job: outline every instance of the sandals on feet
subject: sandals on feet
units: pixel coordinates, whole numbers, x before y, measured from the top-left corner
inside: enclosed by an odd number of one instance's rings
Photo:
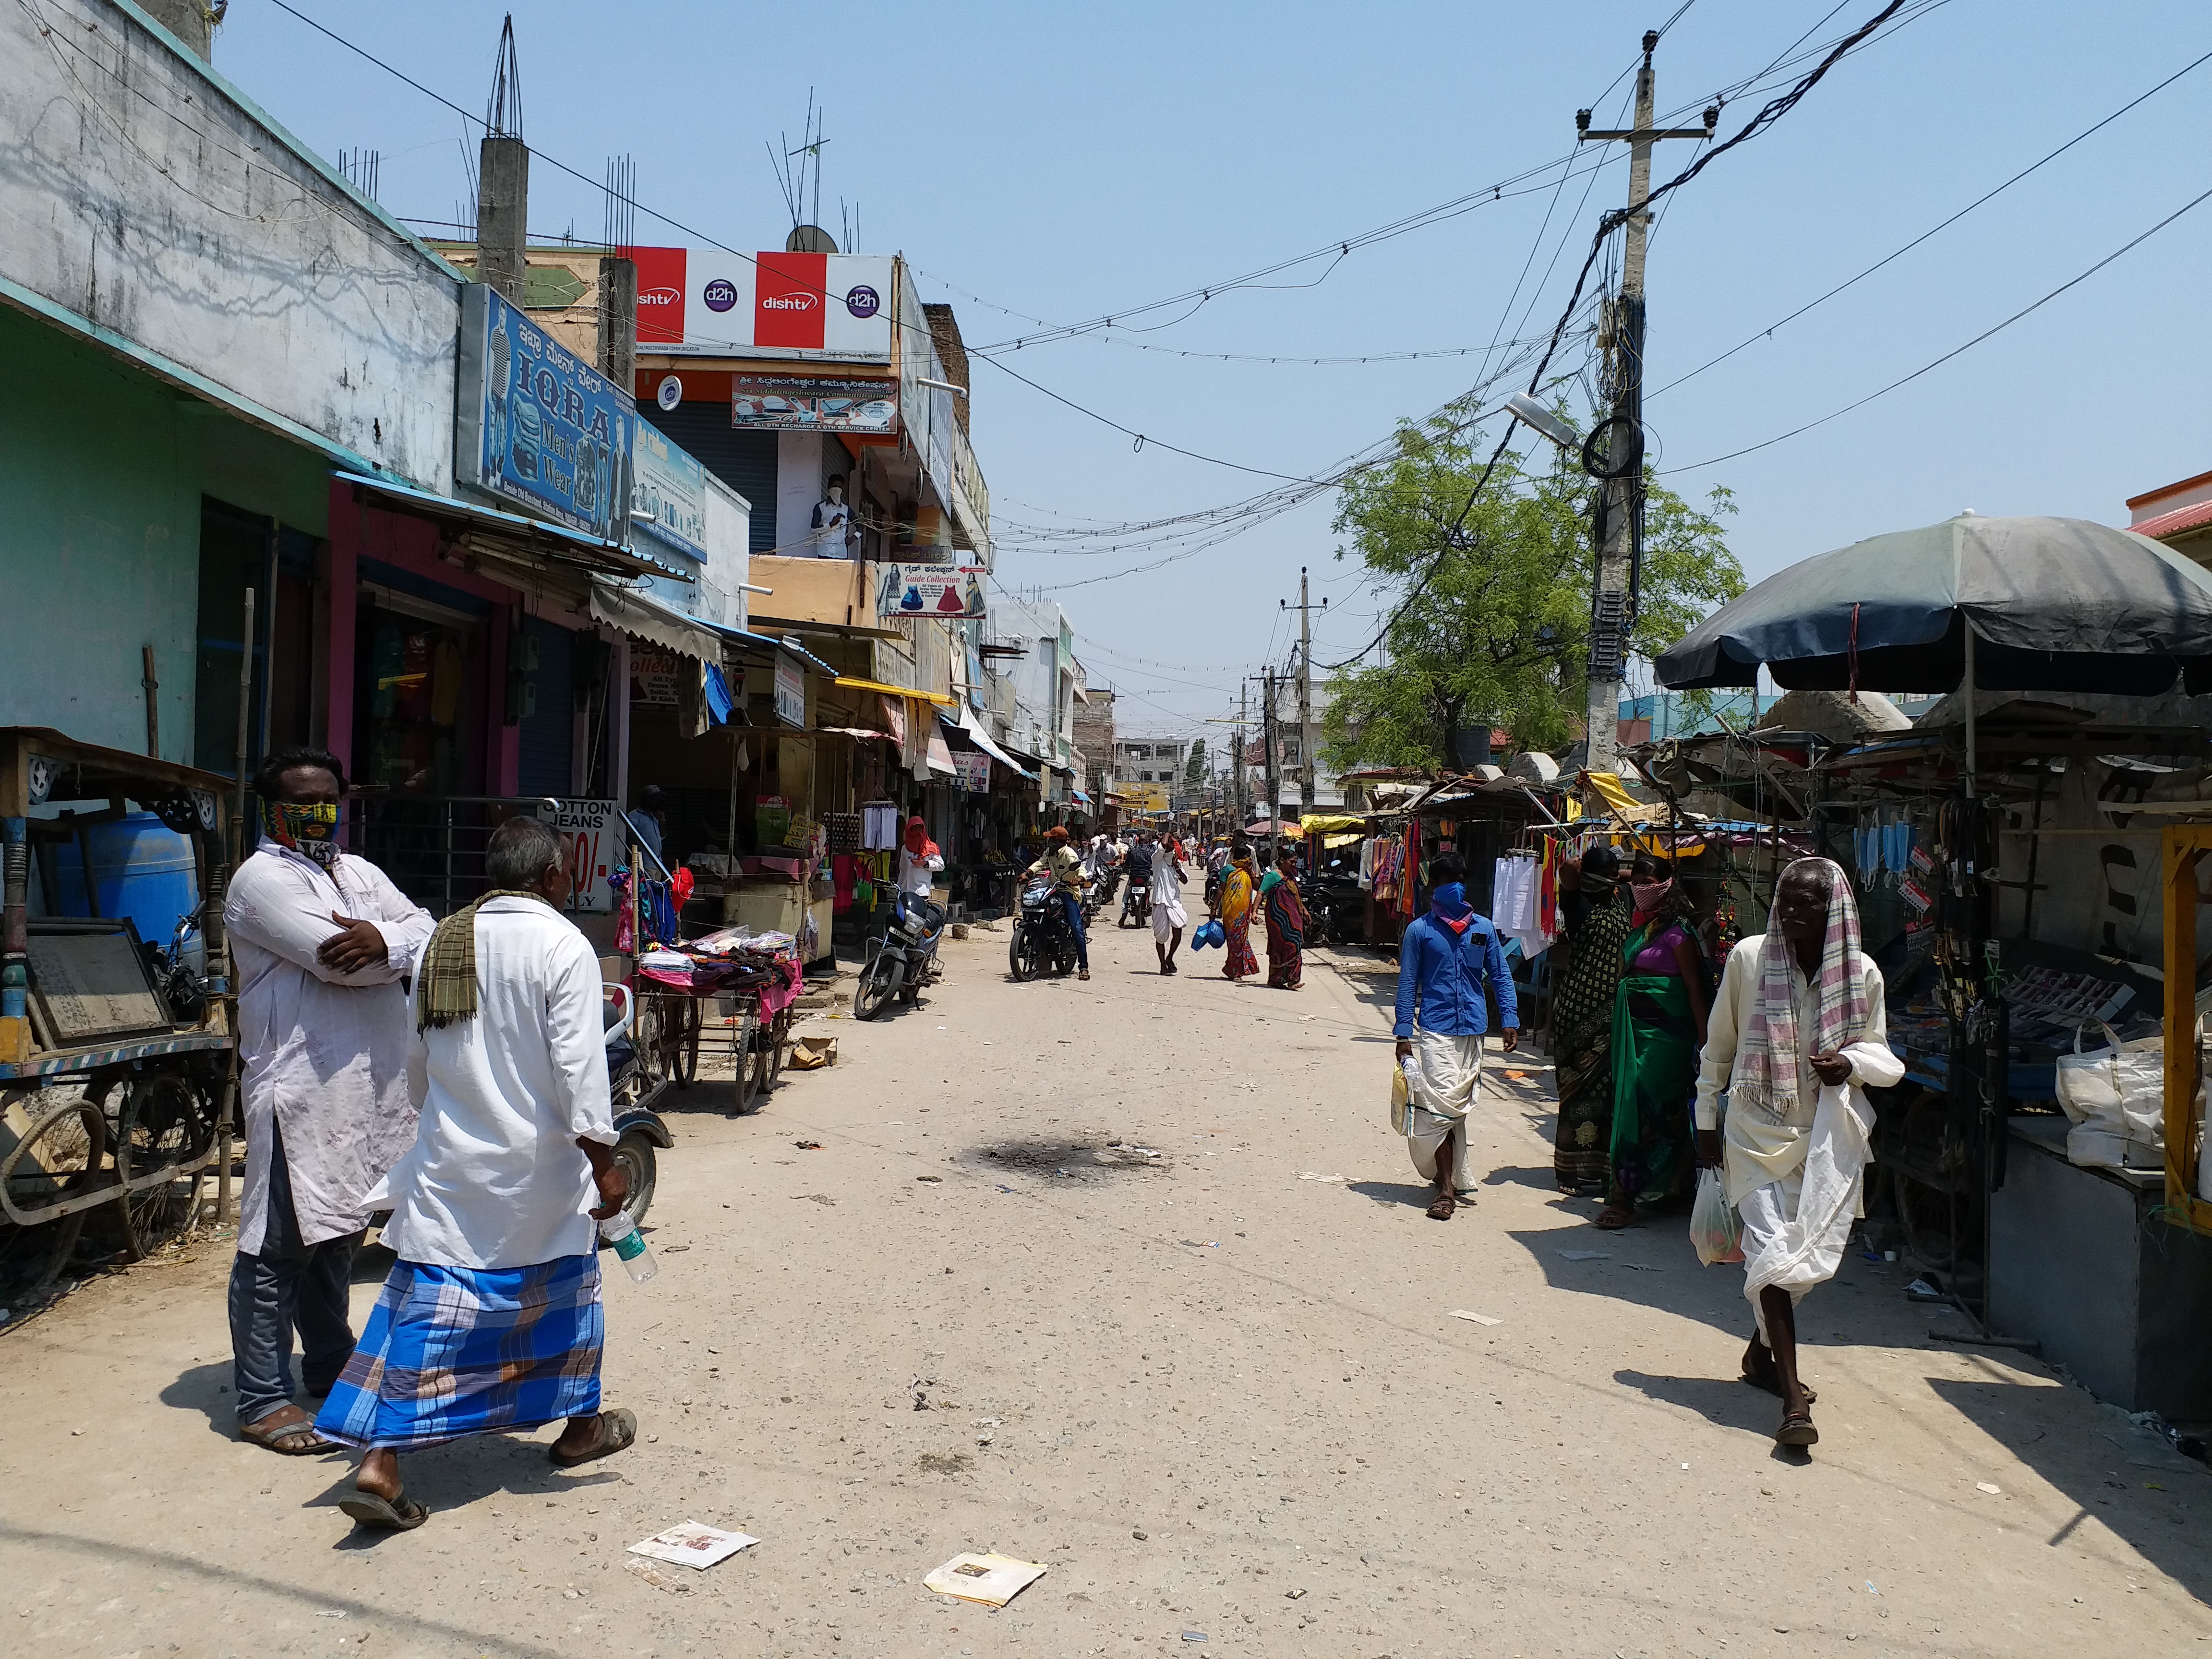
[[[385,1530],[403,1531],[418,1528],[429,1516],[427,1508],[409,1499],[403,1492],[388,1500],[374,1493],[356,1488],[339,1502],[338,1508],[360,1526]]]
[[[1745,1366],[1740,1379],[1748,1384],[1780,1398],[1784,1393],[1778,1370],[1771,1358],[1764,1367]],[[1817,1404],[1819,1396],[1815,1389],[1808,1386],[1800,1385],[1808,1407]]]
[[[1452,1218],[1457,1206],[1457,1200],[1454,1194],[1447,1193],[1438,1196],[1427,1208],[1426,1214],[1429,1218],[1443,1221],[1448,1221]]]
[[[550,1460],[558,1468],[571,1468],[629,1448],[636,1439],[638,1425],[635,1413],[625,1408],[617,1408],[599,1413],[599,1431],[592,1444],[581,1455],[565,1458],[549,1449]]]
[[[342,1449],[339,1443],[323,1437],[315,1428],[313,1419],[304,1413],[295,1422],[272,1426],[270,1419],[278,1414],[274,1413],[252,1424],[239,1426],[240,1438],[282,1455],[293,1456],[317,1455]]]
[[[1601,1209],[1595,1222],[1596,1228],[1605,1231],[1620,1231],[1629,1227],[1635,1220],[1634,1211],[1626,1206],[1608,1204]]]
[[[1818,1443],[1820,1436],[1808,1411],[1787,1412],[1775,1436],[1778,1445],[1797,1448],[1809,1447]]]

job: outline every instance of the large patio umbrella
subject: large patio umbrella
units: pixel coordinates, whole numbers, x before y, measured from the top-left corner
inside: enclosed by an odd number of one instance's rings
[[[2191,693],[2212,689],[2212,574],[2145,537],[2080,520],[2044,517],[1985,518],[1968,513],[1930,527],[1882,534],[1802,562],[1761,582],[1708,617],[1655,663],[1659,683],[1672,689],[1753,686],[1762,664],[1784,688],[1942,692],[1965,686],[2007,690],[2089,690],[2147,696],[2167,690],[2179,675]]]

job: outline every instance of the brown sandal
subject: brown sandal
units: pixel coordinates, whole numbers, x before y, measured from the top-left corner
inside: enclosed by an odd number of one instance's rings
[[[1787,1412],[1775,1436],[1777,1445],[1796,1448],[1809,1447],[1818,1443],[1820,1436],[1808,1411]]]
[[[319,1434],[313,1417],[303,1413],[295,1421],[271,1427],[270,1419],[280,1414],[283,1407],[252,1424],[239,1426],[240,1438],[283,1456],[313,1455],[343,1449],[342,1445]]]
[[[1620,1231],[1631,1226],[1636,1218],[1632,1209],[1626,1206],[1607,1204],[1601,1211],[1595,1221],[1595,1225],[1601,1231]]]
[[[624,1407],[600,1412],[599,1430],[590,1448],[574,1457],[562,1457],[549,1449],[549,1458],[557,1467],[568,1469],[629,1448],[637,1437],[638,1424],[635,1414]]]
[[[1454,1194],[1447,1192],[1439,1195],[1426,1210],[1426,1214],[1429,1218],[1443,1221],[1448,1221],[1452,1218],[1457,1206],[1457,1200]]]

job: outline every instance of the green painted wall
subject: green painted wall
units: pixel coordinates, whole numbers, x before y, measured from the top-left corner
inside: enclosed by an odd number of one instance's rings
[[[162,757],[192,762],[201,497],[209,495],[320,537],[326,530],[328,464],[312,451],[245,423],[38,319],[0,307],[0,725],[52,726],[80,740],[141,752],[146,738],[142,647],[155,646]]]

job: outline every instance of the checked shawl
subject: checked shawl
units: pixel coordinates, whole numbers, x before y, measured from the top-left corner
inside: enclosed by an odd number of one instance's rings
[[[1785,866],[1781,880],[1811,865],[1826,870],[1830,878],[1830,900],[1819,966],[1814,1030],[1799,1031],[1792,988],[1793,950],[1771,909],[1761,955],[1759,991],[1735,1061],[1729,1091],[1729,1107],[1749,1106],[1778,1121],[1790,1115],[1797,1105],[1801,1063],[1813,1054],[1838,1050],[1865,1030],[1869,1010],[1859,966],[1861,929],[1856,899],[1842,869],[1826,859],[1802,859]]]

